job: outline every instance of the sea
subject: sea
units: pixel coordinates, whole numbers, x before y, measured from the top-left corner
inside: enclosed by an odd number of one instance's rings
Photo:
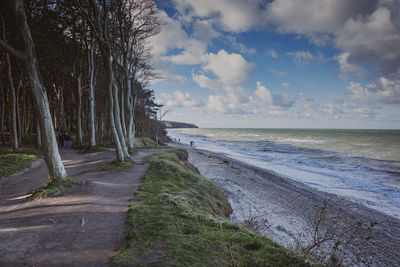
[[[196,148],[221,154],[257,167],[263,168],[288,179],[292,179],[303,183],[318,190],[338,195],[389,215],[400,219],[400,130],[313,129],[222,129],[193,128],[189,129],[168,129],[168,134],[172,140],[188,145],[193,141]]]

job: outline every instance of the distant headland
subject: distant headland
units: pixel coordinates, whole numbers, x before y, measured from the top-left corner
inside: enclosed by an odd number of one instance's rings
[[[169,121],[163,121],[165,128],[200,128],[194,124],[181,122]]]

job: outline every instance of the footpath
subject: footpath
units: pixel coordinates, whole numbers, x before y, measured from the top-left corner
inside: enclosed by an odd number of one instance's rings
[[[27,193],[44,185],[47,181],[47,169],[43,160],[34,163],[32,167],[24,172],[0,179],[0,266],[108,266],[108,258],[114,254],[116,249],[122,243],[126,226],[126,212],[129,204],[138,204],[128,200],[142,183],[142,178],[150,165],[142,160],[146,156],[168,150],[169,148],[139,150],[137,154],[133,155],[134,167],[128,171],[112,172],[103,170],[102,166],[116,158],[114,152],[103,152],[88,154],[82,154],[75,150],[69,149],[61,149],[61,155],[68,174],[78,180],[78,184],[47,198],[28,202],[25,198]]]

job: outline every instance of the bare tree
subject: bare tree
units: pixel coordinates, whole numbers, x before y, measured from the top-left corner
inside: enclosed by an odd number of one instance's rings
[[[132,83],[137,84],[140,73],[148,79],[150,72],[143,71],[150,69],[148,61],[150,55],[148,46],[145,41],[151,36],[155,35],[159,30],[159,22],[155,15],[157,11],[155,0],[140,0],[136,1],[128,0],[116,0],[114,4],[113,31],[115,34],[115,40],[120,55],[119,62],[122,72],[123,81],[121,83],[122,92],[121,93],[121,104],[122,110],[127,112],[127,119],[122,111],[122,122],[125,129],[127,142],[129,150],[132,151],[134,146],[135,127],[134,120],[134,114],[137,96],[134,92],[134,87]]]
[[[97,42],[102,55],[106,82],[106,89],[108,94],[109,108],[108,106],[109,114],[109,123],[116,149],[117,161],[124,161],[126,156],[123,149],[116,125],[115,110],[114,106],[118,98],[114,99],[114,89],[113,91],[114,75],[112,65],[112,47],[109,35],[109,7],[107,1],[104,0],[99,3],[95,0],[84,1],[80,0],[74,0],[75,5],[79,9],[82,16],[90,26],[96,37]]]
[[[24,50],[20,51],[12,47],[4,40],[0,40],[0,47],[1,47],[21,61],[25,69],[25,73],[28,77],[33,95],[35,99],[38,111],[41,134],[43,143],[42,148],[45,160],[48,167],[49,177],[49,181],[56,179],[63,179],[67,177],[67,173],[61,160],[59,152],[51,115],[46,91],[40,78],[37,60],[35,54],[34,42],[33,42],[29,26],[28,25],[23,0],[15,0],[15,13],[19,31],[23,40]]]
[[[93,39],[91,40],[90,41],[90,48],[88,47],[89,45],[87,45],[88,51],[88,55],[89,77],[89,118],[90,122],[89,133],[89,146],[92,147],[96,146],[96,140],[95,135],[96,137],[95,128],[95,100],[94,96],[95,86],[95,48],[96,50],[95,44]]]

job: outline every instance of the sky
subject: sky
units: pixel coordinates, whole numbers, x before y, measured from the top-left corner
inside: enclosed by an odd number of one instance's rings
[[[153,65],[159,77],[151,82],[157,101],[165,106],[164,110],[168,111],[163,119],[194,123],[200,127],[265,128],[400,128],[400,0],[197,0],[165,0],[158,3],[158,17],[161,24],[160,33],[152,38]]]

